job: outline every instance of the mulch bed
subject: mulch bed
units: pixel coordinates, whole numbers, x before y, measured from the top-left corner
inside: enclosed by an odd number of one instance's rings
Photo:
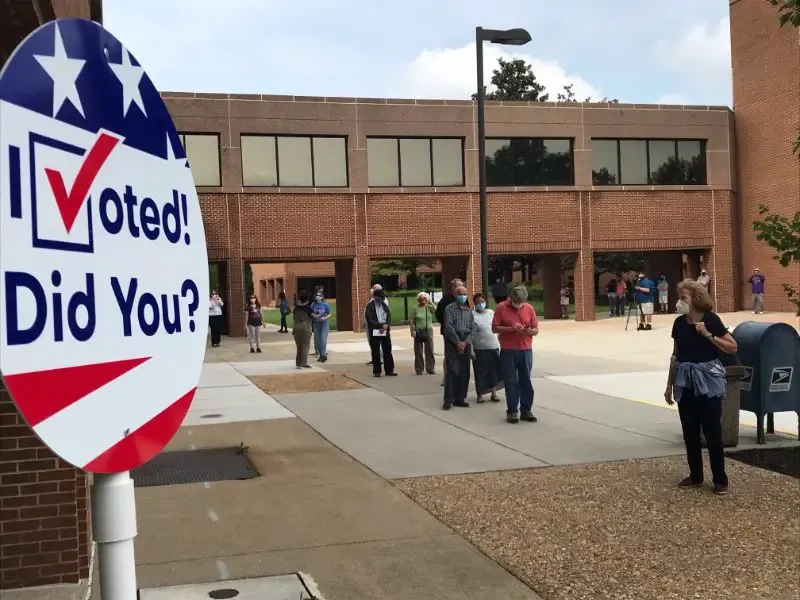
[[[332,391],[361,389],[366,386],[343,374],[327,372],[300,372],[296,374],[253,376],[249,378],[257,387],[267,394],[281,394]]]
[[[728,453],[728,458],[753,466],[790,476],[794,478],[800,478],[800,447],[784,447],[779,448],[752,449]]]

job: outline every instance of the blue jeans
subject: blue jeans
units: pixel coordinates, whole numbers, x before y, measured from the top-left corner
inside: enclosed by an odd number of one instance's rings
[[[532,411],[534,392],[531,379],[532,363],[532,350],[516,350],[502,349],[501,354],[501,359],[507,404],[507,414],[523,413]]]
[[[328,320],[315,322],[313,325],[313,330],[315,350],[317,357],[323,357],[327,356],[327,342],[329,327]]]

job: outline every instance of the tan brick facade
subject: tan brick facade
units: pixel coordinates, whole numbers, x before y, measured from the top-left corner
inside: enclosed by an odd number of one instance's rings
[[[792,310],[791,306],[782,288],[782,283],[788,283],[800,289],[800,264],[783,269],[773,260],[774,250],[754,238],[752,221],[759,218],[758,204],[767,204],[773,212],[792,215],[800,210],[800,156],[792,154],[792,147],[800,129],[800,29],[789,26],[779,27],[777,8],[763,0],[730,0],[734,105],[740,211],[737,226],[741,234],[741,262],[737,274],[737,291],[749,301],[749,286],[745,283],[753,267],[758,266],[767,277],[765,289],[767,310]]]

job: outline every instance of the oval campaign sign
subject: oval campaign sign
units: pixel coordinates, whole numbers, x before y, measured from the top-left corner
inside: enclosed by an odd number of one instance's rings
[[[208,323],[208,275],[206,243],[197,195],[181,141],[158,91],[129,50],[101,26],[90,21],[71,19],[46,23],[27,37],[15,50],[0,73],[0,372],[21,414],[45,444],[64,460],[88,471],[113,474],[137,467],[156,455],[174,435],[191,405],[202,366]]]

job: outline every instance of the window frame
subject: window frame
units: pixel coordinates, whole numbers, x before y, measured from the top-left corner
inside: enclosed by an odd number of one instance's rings
[[[620,138],[608,137],[591,137],[590,143],[594,141],[611,141],[616,143],[616,163],[619,182],[611,184],[601,184],[595,183],[592,174],[592,187],[618,187],[622,186],[631,187],[654,186],[676,187],[685,185],[694,186],[708,186],[707,139],[691,138],[644,138],[624,137]],[[679,142],[695,142],[700,144],[700,154],[703,159],[703,179],[706,183],[697,183],[683,184],[679,183],[669,184],[660,183],[656,184],[652,182],[650,147],[650,141],[661,142],[672,142],[674,147],[674,157],[679,159],[678,148]],[[623,171],[621,159],[621,145],[622,141],[645,141],[645,150],[647,170],[647,183],[623,183]]]
[[[281,188],[302,189],[346,189],[350,188],[349,169],[348,136],[344,134],[285,134],[263,133],[251,133],[241,132],[239,136],[240,160],[242,156],[242,147],[241,138],[248,137],[273,138],[275,158],[276,186],[252,185],[245,184],[245,175],[243,165],[243,160],[239,163],[242,165],[241,174],[242,188],[260,188],[277,189]],[[309,140],[311,164],[311,175],[312,185],[308,186],[281,186],[280,167],[279,138],[304,138]],[[327,186],[317,185],[316,178],[314,138],[339,139],[344,141],[345,175],[345,186]]]
[[[520,188],[535,187],[539,188],[546,187],[573,187],[576,185],[575,180],[575,138],[563,136],[559,137],[553,136],[544,137],[540,136],[513,136],[509,137],[493,136],[484,138],[487,140],[506,140],[510,143],[515,140],[524,140],[529,141],[533,140],[546,141],[569,141],[569,148],[570,164],[569,183],[553,183],[547,182],[535,184],[518,184],[515,182],[511,184],[490,184],[487,177],[487,187],[492,187],[505,188],[516,187]],[[483,156],[484,164],[487,157]]]
[[[183,131],[177,130],[176,132],[183,148],[185,156],[188,162],[188,154],[185,141],[186,136],[212,136],[216,138],[217,142],[217,153],[218,185],[213,185],[209,186],[203,185],[196,185],[196,187],[209,188],[219,188],[223,186],[222,177],[222,163],[221,140],[220,132],[204,131]]]
[[[399,186],[386,186],[370,185],[369,180],[369,163],[367,166],[367,188],[382,189],[411,188],[462,188],[466,186],[465,160],[465,138],[461,136],[413,136],[405,135],[401,136],[395,135],[367,135],[367,145],[370,139],[387,139],[395,141],[396,148],[398,180]],[[422,186],[404,185],[403,181],[400,144],[400,139],[427,140],[429,148],[431,185],[427,186]],[[435,185],[435,179],[433,153],[433,140],[460,140],[461,172],[461,180],[460,184],[448,185]]]

